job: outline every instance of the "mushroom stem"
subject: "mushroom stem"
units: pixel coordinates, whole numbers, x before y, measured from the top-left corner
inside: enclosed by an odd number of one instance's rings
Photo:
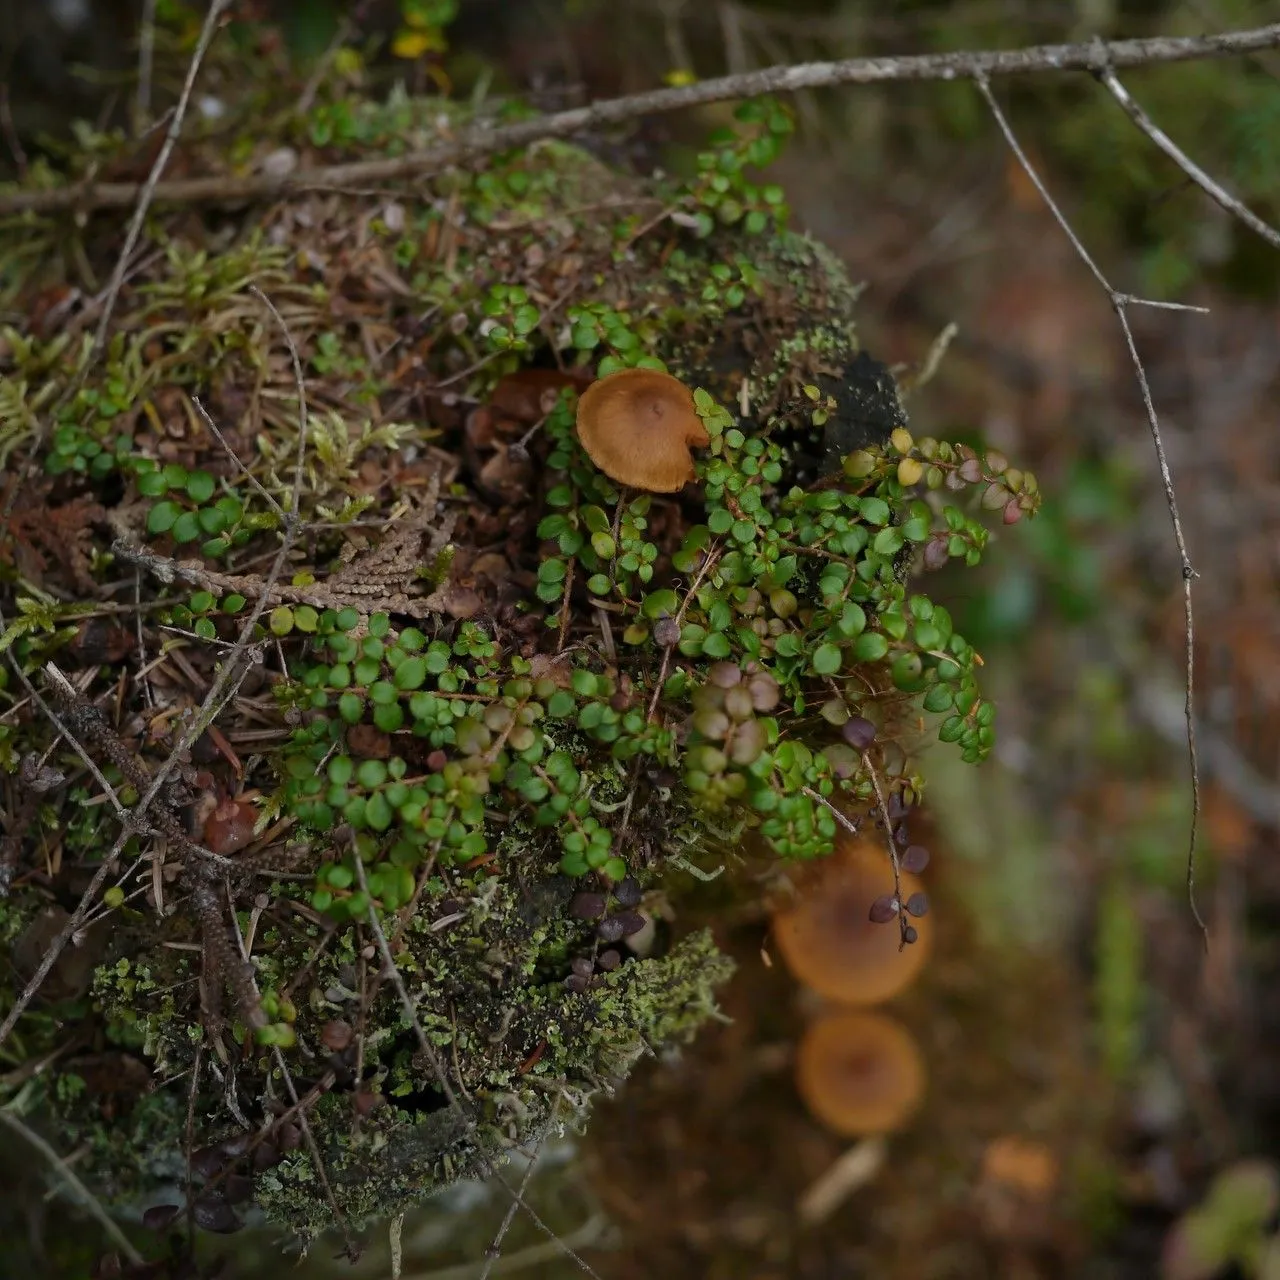
[[[835,1160],[804,1192],[797,1205],[798,1218],[807,1226],[818,1226],[829,1218],[849,1196],[872,1181],[883,1166],[887,1153],[887,1143],[883,1136],[873,1136],[856,1143]]]

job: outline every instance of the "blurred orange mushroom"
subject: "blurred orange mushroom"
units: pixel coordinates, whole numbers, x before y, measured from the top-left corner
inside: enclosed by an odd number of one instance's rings
[[[858,1137],[887,1133],[899,1128],[913,1115],[924,1095],[926,1074],[922,1054],[908,1031],[896,1021],[880,1013],[860,1010],[837,1010],[820,1017],[809,1026],[797,1049],[796,1086],[802,1100],[812,1115],[832,1131],[843,1136]]]
[[[804,886],[798,900],[773,916],[773,936],[787,968],[802,983],[826,998],[845,1004],[873,1005],[891,998],[910,984],[922,969],[932,944],[932,920],[926,916],[913,919],[918,940],[903,948],[897,919],[885,924],[871,922],[869,912],[873,902],[894,891],[893,872],[886,849],[862,840],[839,841],[834,854],[816,867],[812,880]],[[918,877],[904,871],[900,875],[901,900],[905,903],[922,890]]]
[[[1054,1190],[1058,1177],[1058,1161],[1051,1149],[1041,1142],[1015,1135],[1003,1135],[991,1140],[984,1152],[982,1163],[982,1175],[984,1182],[1001,1185],[1027,1198],[1039,1200],[1048,1197]]]
[[[654,492],[675,492],[695,477],[691,447],[706,447],[711,440],[695,409],[692,391],[670,374],[647,369],[625,369],[598,379],[580,395],[577,410],[577,435],[593,463],[610,478],[624,485]]]

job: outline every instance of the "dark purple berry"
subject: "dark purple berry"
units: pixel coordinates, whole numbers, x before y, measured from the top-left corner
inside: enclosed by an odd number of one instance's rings
[[[244,1155],[249,1149],[251,1142],[251,1135],[244,1133],[238,1133],[223,1139],[217,1143],[217,1149],[226,1156],[234,1158]]]
[[[586,991],[590,985],[590,978],[575,973],[566,978],[564,984],[566,989],[574,993],[582,993]]]
[[[643,896],[643,891],[638,880],[632,876],[627,876],[614,887],[613,894],[615,901],[624,908],[629,909],[638,906]]]
[[[927,895],[921,891],[910,895],[905,904],[905,908],[908,914],[915,917],[922,917],[928,913],[929,907],[929,900]]]
[[[279,1163],[282,1155],[273,1143],[266,1142],[255,1148],[253,1155],[253,1166],[256,1172],[261,1172]]]
[[[195,1224],[205,1230],[222,1234],[229,1234],[239,1229],[241,1224],[236,1214],[224,1198],[210,1195],[202,1195],[195,1200],[192,1211]]]
[[[600,893],[583,891],[575,894],[571,900],[569,908],[571,915],[575,918],[583,920],[594,920],[604,915],[606,907],[606,900],[604,895]]]
[[[671,617],[664,616],[655,623],[653,630],[653,637],[657,645],[662,648],[670,648],[679,642],[681,631],[680,625]]]
[[[598,937],[606,943],[613,943],[621,940],[625,933],[623,918],[623,914],[612,916],[601,921],[597,926],[596,932]]]
[[[841,729],[842,736],[849,745],[860,751],[867,749],[875,739],[876,731],[874,724],[866,718],[859,716],[854,716],[844,723]]]
[[[215,1147],[206,1147],[192,1152],[190,1166],[193,1173],[199,1177],[209,1179],[218,1175],[222,1170],[226,1162],[226,1157]]]
[[[902,869],[913,874],[919,874],[927,867],[930,857],[928,850],[924,846],[910,845],[902,855],[900,861]]]
[[[224,1185],[226,1200],[231,1204],[243,1203],[251,1199],[253,1192],[253,1181],[251,1177],[241,1174],[232,1173],[225,1180]]]
[[[868,917],[873,924],[887,924],[897,916],[899,908],[898,899],[892,894],[885,894],[876,898],[871,905]]]
[[[276,1134],[276,1141],[281,1151],[286,1152],[296,1150],[302,1143],[302,1132],[299,1126],[292,1123],[284,1123],[278,1127]]]
[[[603,972],[609,972],[617,968],[621,962],[621,958],[619,952],[613,949],[608,949],[601,953],[597,960],[597,965]]]
[[[903,930],[902,935],[902,939],[905,944],[910,945],[916,943],[919,937],[918,932],[914,926],[907,925]]]
[[[624,937],[633,935],[644,929],[647,923],[645,918],[639,911],[629,910],[612,917],[619,922]]]
[[[142,1215],[142,1224],[148,1231],[162,1231],[171,1224],[181,1211],[180,1206],[166,1204],[149,1207]]]
[[[592,960],[587,957],[575,957],[571,963],[571,969],[575,974],[585,977],[590,977],[594,971],[594,965]]]

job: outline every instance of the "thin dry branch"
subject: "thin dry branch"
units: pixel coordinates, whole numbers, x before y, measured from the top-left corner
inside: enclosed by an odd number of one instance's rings
[[[137,85],[135,95],[135,133],[141,132],[150,113],[152,80],[154,57],[156,0],[143,0],[143,10],[139,25],[139,39]]]
[[[1136,347],[1128,316],[1128,306],[1146,302],[1115,289],[1084,246],[1024,152],[993,93],[987,76],[979,74],[974,79],[1007,143],[1016,158],[1077,253],[1107,295],[1122,328],[1139,387],[1158,462],[1180,564],[1184,598],[1185,636],[1185,694],[1184,713],[1192,795],[1192,810],[1187,854],[1186,879],[1188,905],[1207,947],[1208,932],[1195,898],[1195,859],[1201,802],[1194,701],[1194,614],[1191,583],[1198,576],[1191,563],[1183,531],[1174,486],[1157,415],[1144,366]]]
[[[8,1108],[0,1108],[0,1121],[35,1147],[102,1227],[113,1243],[130,1262],[142,1267],[146,1261],[107,1213],[103,1206],[78,1177],[68,1163],[38,1134],[32,1130]]]
[[[461,1108],[455,1091],[438,1053],[427,1037],[417,1014],[417,1009],[405,986],[374,906],[370,903],[367,914],[370,927],[376,940],[386,976],[390,979],[405,1012],[409,1019],[420,1049],[449,1105],[463,1115],[465,1123],[472,1124],[470,1116]],[[360,889],[369,897],[368,884],[362,859],[358,856],[353,859],[356,875]]]
[[[280,1048],[272,1046],[273,1060],[285,1086],[311,1157],[316,1175],[324,1191],[327,1203],[343,1236],[349,1258],[353,1261],[359,1257],[358,1246],[351,1232],[350,1225],[335,1196],[320,1149],[310,1125],[306,1106],[300,1098],[292,1074]],[[261,1010],[261,995],[257,992],[252,963],[234,908],[228,912],[230,925],[245,972],[245,980],[251,988],[253,1004]],[[226,892],[230,901],[230,885]]]
[[[14,661],[13,668],[32,699],[59,732],[60,736],[66,739],[94,778],[119,818],[124,819],[128,813],[116,792],[92,757],[34,686],[20,664]],[[60,670],[52,663],[47,663],[46,672],[60,696],[69,696],[73,701],[79,697],[79,693]]]
[[[1170,37],[1038,46],[1016,49],[852,59],[773,67],[614,99],[503,126],[476,126],[436,145],[397,157],[297,170],[287,175],[216,176],[157,183],[149,196],[164,203],[224,203],[283,196],[310,189],[370,185],[432,172],[546,138],[570,137],[644,117],[722,101],[841,85],[958,79],[1075,70],[1100,74],[1109,69],[1245,54],[1280,47],[1279,23],[1253,29],[1200,37]],[[142,192],[137,183],[87,183],[52,190],[16,192],[0,197],[0,214],[128,207]]]
[[[1122,85],[1112,70],[1108,68],[1097,77],[1142,132],[1198,186],[1222,208],[1275,247],[1280,249],[1280,233],[1256,215],[1195,164],[1153,121]]]
[[[543,1147],[545,1136],[538,1143],[529,1159],[519,1185],[518,1195],[513,1197],[493,1240],[486,1250],[486,1262],[477,1280],[489,1280],[496,1264],[500,1261],[503,1241],[512,1224],[522,1199],[526,1194]],[[553,1104],[550,1125],[555,1123],[560,1100],[559,1095]]]
[[[134,214],[127,231],[125,241],[107,289],[95,335],[89,364],[103,348],[118,296],[144,226],[147,213],[158,192],[162,175],[169,162],[181,132],[200,67],[216,32],[222,13],[230,6],[230,0],[212,0],[188,67],[184,82],[162,144],[145,182],[135,189],[135,196],[128,203],[136,202]]]

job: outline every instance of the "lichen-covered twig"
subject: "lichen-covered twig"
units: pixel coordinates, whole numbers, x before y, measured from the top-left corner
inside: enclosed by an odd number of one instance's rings
[[[447,543],[453,522],[450,516],[440,517],[434,485],[423,502],[395,524],[376,547],[357,554],[325,580],[300,587],[256,574],[234,574],[212,569],[199,560],[178,560],[155,553],[121,538],[111,548],[119,559],[143,568],[165,584],[181,579],[221,595],[234,592],[271,608],[282,604],[307,605],[320,610],[352,607],[365,614],[376,608],[420,619],[436,616],[448,608],[448,592],[444,587],[422,596],[409,594],[420,564],[431,561]]]
[[[396,157],[296,170],[286,175],[216,176],[157,183],[150,194],[155,200],[173,203],[222,203],[284,196],[311,189],[375,184],[429,173],[546,138],[562,138],[587,133],[634,119],[728,100],[850,84],[931,81],[1078,70],[1100,72],[1109,67],[1128,67],[1245,54],[1280,46],[1280,23],[1253,29],[1198,37],[1166,37],[1038,46],[1009,50],[967,51],[892,57],[871,57],[773,67],[618,98],[502,126],[479,126],[433,146]],[[140,195],[137,183],[89,183],[59,189],[17,192],[0,197],[0,214],[130,206]]]

